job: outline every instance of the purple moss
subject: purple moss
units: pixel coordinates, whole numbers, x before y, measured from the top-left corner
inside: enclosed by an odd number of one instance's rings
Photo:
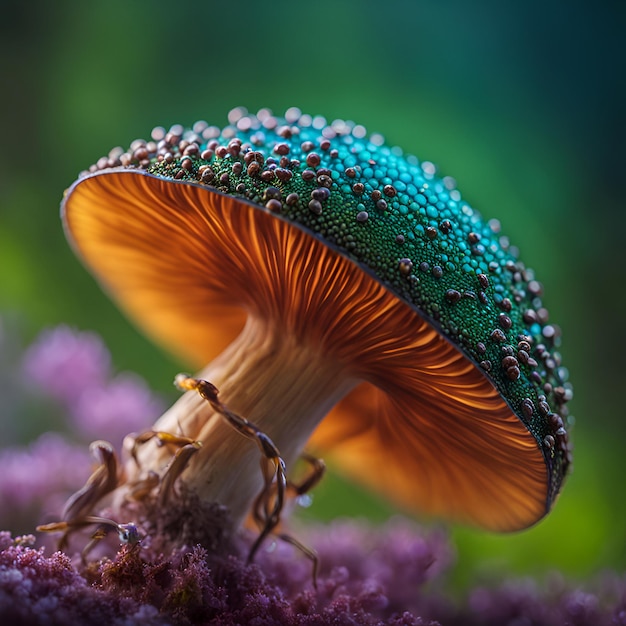
[[[150,605],[139,605],[105,592],[90,584],[78,573],[67,556],[58,551],[47,558],[43,549],[36,550],[28,545],[28,538],[13,540],[7,532],[0,532],[0,613],[1,623],[13,626],[30,626],[47,625],[54,626],[110,624],[114,625],[133,624],[159,625],[169,623]]]
[[[315,526],[298,530],[297,537],[306,536],[306,544],[314,546],[320,558],[320,579],[317,592],[311,596],[301,595],[303,589],[311,587],[311,562],[296,553],[295,559],[293,547],[278,540],[259,554],[258,562],[288,596],[304,606],[311,602],[318,608],[330,604],[339,597],[360,599],[358,603],[374,613],[399,614],[406,610],[422,610],[428,602],[423,593],[425,585],[442,574],[454,560],[454,552],[445,533],[441,531],[425,532],[405,519],[393,518],[384,527],[376,527],[361,521],[349,520],[338,520],[326,525]]]
[[[206,519],[222,519],[220,511],[207,511],[204,517],[194,505],[194,514],[175,506],[137,547],[126,546],[109,557],[82,566],[79,558],[35,547],[34,536],[12,538],[9,532],[0,532],[0,625],[37,626],[110,624],[114,626],[215,625],[382,626],[626,626],[626,576],[610,573],[576,587],[556,574],[542,584],[532,580],[507,580],[499,585],[470,588],[465,598],[454,597],[447,586],[446,573],[454,561],[454,550],[444,532],[426,531],[399,517],[378,528],[359,521],[341,521],[297,529],[297,538],[318,550],[320,565],[317,588],[313,586],[311,561],[287,542],[267,540],[254,563],[250,565],[237,556],[224,556],[225,538],[205,524]],[[97,336],[60,327],[42,334],[23,358],[23,379],[60,403],[70,421],[68,428],[80,438],[111,437],[119,443],[128,430],[147,428],[162,408],[141,379],[126,374],[112,378],[109,353]],[[23,532],[58,515],[67,496],[81,485],[89,474],[87,446],[68,443],[60,434],[46,433],[27,448],[6,448],[0,452],[0,526]],[[190,547],[170,551],[168,536],[183,537]]]
[[[381,624],[434,626],[436,622],[422,619],[408,611],[396,611],[390,605],[388,591],[375,576],[360,578],[372,566],[366,562],[354,572],[330,562],[321,575],[318,590],[312,588],[310,562],[306,580],[300,588],[295,586],[286,566],[287,552],[281,553],[276,560],[282,565],[273,569],[272,555],[265,553],[262,564],[247,565],[236,556],[216,557],[200,546],[175,551],[167,557],[137,548],[123,547],[113,559],[90,565],[79,573],[68,557],[58,552],[49,557],[29,546],[27,540],[13,541],[6,532],[0,538],[0,617],[21,624],[60,624],[123,623],[129,626],[136,624],[216,624],[227,626],[238,624],[265,625],[377,625]],[[357,542],[363,529],[359,528],[344,551],[356,565],[361,547]],[[374,551],[385,548],[384,532],[371,529],[368,534]],[[289,548],[291,559],[297,569],[303,557]],[[419,579],[415,584],[415,591],[420,587]]]
[[[61,552],[48,556],[31,546],[32,537],[13,540],[8,533],[0,533],[0,624],[59,624],[190,625],[213,624],[228,626],[237,624],[319,626],[331,625],[398,626],[618,626],[626,624],[626,578],[610,573],[587,584],[585,590],[570,585],[557,575],[542,585],[529,580],[510,580],[493,588],[479,587],[469,591],[466,599],[452,600],[445,587],[445,572],[454,553],[441,533],[426,533],[407,521],[393,520],[380,528],[347,522],[309,528],[307,540],[314,541],[322,562],[317,590],[312,585],[310,562],[291,546],[279,543],[260,553],[258,563],[248,565],[236,556],[218,557],[199,546],[181,549],[165,555],[144,547],[123,547],[115,556],[79,569]]]

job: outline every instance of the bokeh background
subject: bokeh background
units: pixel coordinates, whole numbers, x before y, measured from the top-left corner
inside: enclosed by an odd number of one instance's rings
[[[0,3],[0,315],[24,344],[43,328],[62,323],[99,332],[111,349],[117,369],[140,372],[156,390],[172,395],[171,376],[183,367],[144,339],[116,310],[69,251],[58,220],[58,207],[63,191],[80,171],[117,144],[125,146],[157,125],[190,124],[199,119],[222,125],[232,106],[269,107],[280,113],[293,104],[308,113],[355,120],[455,177],[465,197],[488,218],[497,217],[545,286],[545,302],[563,331],[562,353],[574,384],[575,468],[553,513],[534,528],[515,535],[495,536],[467,529],[451,529],[459,552],[455,578],[460,583],[502,571],[538,576],[556,568],[581,579],[610,566],[622,571],[626,565],[626,529],[624,367],[626,361],[624,276],[626,101],[625,2],[599,0],[590,4],[532,0],[522,3],[452,0],[361,0],[186,2],[109,0],[97,3],[70,0]],[[305,516],[326,519],[340,515],[363,515],[379,521],[393,511],[330,474]],[[32,432],[46,427],[45,415],[33,414]],[[0,430],[14,416],[0,405]]]

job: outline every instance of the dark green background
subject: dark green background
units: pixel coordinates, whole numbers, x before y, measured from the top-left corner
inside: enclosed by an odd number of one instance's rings
[[[273,2],[72,1],[42,2],[1,2],[0,191],[0,313],[16,319],[25,338],[33,337],[41,328],[63,322],[101,333],[110,347],[117,367],[141,372],[155,388],[170,393],[171,375],[181,368],[135,332],[98,289],[67,248],[57,215],[62,193],[80,171],[111,148],[148,134],[154,125],[189,124],[199,118],[223,125],[228,109],[243,104],[253,111],[265,105],[280,113],[293,104],[310,113],[355,120],[455,177],[465,197],[487,217],[497,217],[545,286],[545,301],[564,334],[562,353],[575,387],[575,468],[553,513],[536,527],[521,534],[498,537],[464,529],[454,530],[459,549],[459,580],[504,568],[534,574],[558,567],[575,576],[586,576],[607,566],[623,568],[626,563],[626,508],[623,447],[626,436],[623,404],[624,338],[624,185],[625,103],[624,2],[598,1],[587,6],[553,0],[516,3],[452,0]],[[379,520],[387,512],[331,477],[319,491],[309,515],[368,514]]]

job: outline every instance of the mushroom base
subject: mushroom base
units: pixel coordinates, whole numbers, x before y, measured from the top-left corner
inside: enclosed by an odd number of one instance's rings
[[[289,470],[298,458],[316,426],[337,402],[359,382],[341,364],[279,328],[268,326],[262,319],[250,317],[240,335],[225,351],[199,373],[198,377],[211,382],[219,391],[219,401],[231,411],[251,422],[272,440]],[[264,485],[260,461],[263,456],[254,441],[245,437],[195,391],[188,391],[153,426],[153,432],[171,434],[187,441],[199,442],[186,460],[179,463],[175,485],[169,484],[165,477],[182,442],[166,442],[156,437],[138,445],[134,436],[126,437],[126,451],[134,450],[134,457],[127,460],[125,466],[125,483],[115,492],[115,508],[126,508],[129,501],[135,501],[143,486],[160,477],[158,485],[144,492],[143,500],[162,503],[167,509],[169,500],[158,490],[171,489],[203,504],[216,503],[226,508],[234,529],[240,526]],[[147,516],[159,515],[159,508],[152,505],[145,508]]]

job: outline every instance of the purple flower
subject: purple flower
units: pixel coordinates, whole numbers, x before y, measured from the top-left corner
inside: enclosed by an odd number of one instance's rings
[[[83,484],[90,471],[91,462],[88,451],[85,446],[68,443],[60,434],[50,432],[42,435],[26,448],[7,448],[0,451],[0,501],[3,505],[0,509],[0,527],[23,531],[31,530],[47,514],[58,516],[66,499]]]
[[[143,379],[131,373],[124,373],[100,386],[88,387],[79,395],[70,407],[72,420],[80,435],[87,440],[104,438],[120,450],[122,439],[131,432],[147,430],[163,411],[162,402],[155,397]]]
[[[22,369],[27,380],[36,384],[41,390],[59,402],[68,415],[72,431],[87,442],[93,439],[103,438],[110,441],[117,449],[128,432],[146,430],[163,411],[163,405],[139,376],[125,372],[112,379],[110,354],[101,339],[93,333],[76,331],[66,326],[60,326],[51,330],[44,331],[25,353],[22,364]]]
[[[32,345],[25,352],[22,363],[22,369],[27,379],[37,384],[42,390],[64,405],[72,405],[85,389],[104,386],[110,375],[111,360],[109,352],[100,338],[92,332],[77,332],[67,326],[62,325],[42,332]]]
[[[38,524],[58,517],[68,497],[83,485],[91,473],[91,461],[87,444],[94,439],[106,438],[119,448],[126,433],[147,429],[162,411],[162,404],[139,376],[124,372],[112,379],[110,354],[101,339],[93,333],[75,331],[64,325],[42,332],[23,355],[21,363],[22,377],[15,376],[14,368],[2,368],[0,386],[6,385],[17,400],[4,406],[3,421],[18,421],[22,405],[27,406],[27,395],[36,389],[57,403],[64,413],[66,423],[58,426],[69,430],[81,444],[72,444],[58,433],[45,433],[27,447],[8,447],[0,450],[0,528],[8,528],[15,532],[28,532]],[[45,418],[58,412],[58,406],[40,406]],[[6,343],[8,336],[0,332],[0,342]]]

